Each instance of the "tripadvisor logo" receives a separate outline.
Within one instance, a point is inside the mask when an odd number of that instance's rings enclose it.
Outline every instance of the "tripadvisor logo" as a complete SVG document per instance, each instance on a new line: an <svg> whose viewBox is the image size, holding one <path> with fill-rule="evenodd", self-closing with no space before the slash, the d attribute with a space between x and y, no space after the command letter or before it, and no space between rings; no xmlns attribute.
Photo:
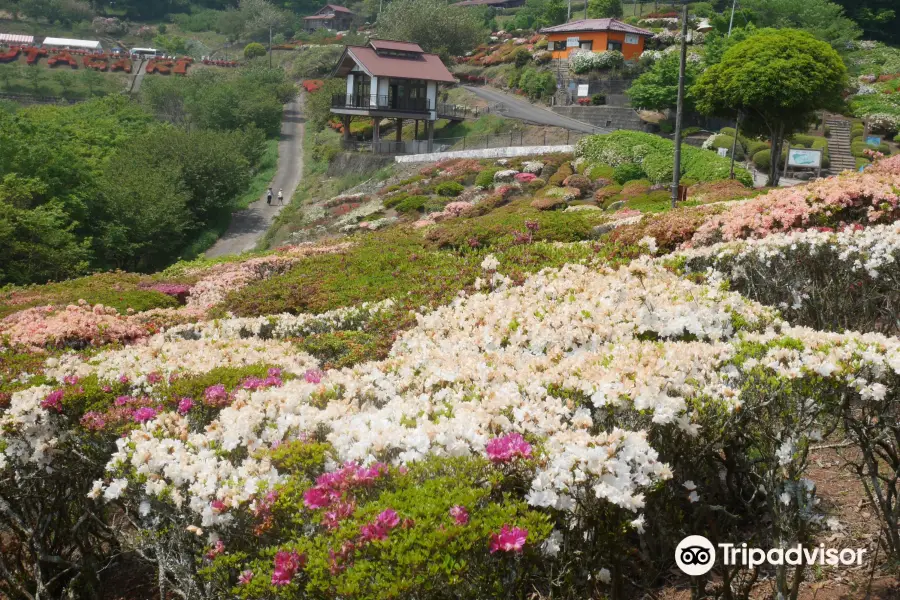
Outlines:
<svg viewBox="0 0 900 600"><path fill-rule="evenodd" d="M791 565L821 565L836 566L862 565L863 557L868 550L847 548L841 549L825 548L824 543L814 547L805 547L799 544L788 548L774 548L767 551L760 548L753 548L744 543L740 544L720 543L718 546L723 564L727 566L743 566L751 568L765 564L774 566ZM717 549L706 537L693 535L685 538L676 546L675 557L677 566L687 575L696 576L705 574L713 568L716 560Z"/></svg>

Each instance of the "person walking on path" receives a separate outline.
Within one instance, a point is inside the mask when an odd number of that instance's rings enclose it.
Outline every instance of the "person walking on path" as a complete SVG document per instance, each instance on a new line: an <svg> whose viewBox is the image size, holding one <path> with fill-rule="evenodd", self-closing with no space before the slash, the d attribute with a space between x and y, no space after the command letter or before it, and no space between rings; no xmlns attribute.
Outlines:
<svg viewBox="0 0 900 600"><path fill-rule="evenodd" d="M281 189L279 189L278 196L278 203L281 205L283 205L283 190Z"/></svg>
<svg viewBox="0 0 900 600"><path fill-rule="evenodd" d="M273 196L273 192L271 187L269 187L267 193L267 205L271 205L272 200Z"/></svg>

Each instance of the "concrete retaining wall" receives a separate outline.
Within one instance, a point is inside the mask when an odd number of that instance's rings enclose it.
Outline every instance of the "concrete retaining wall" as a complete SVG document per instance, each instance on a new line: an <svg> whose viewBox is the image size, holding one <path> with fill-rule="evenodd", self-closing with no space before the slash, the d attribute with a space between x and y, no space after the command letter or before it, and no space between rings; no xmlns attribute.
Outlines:
<svg viewBox="0 0 900 600"><path fill-rule="evenodd" d="M397 156L394 160L398 163L407 163L430 162L455 158L470 158L474 159L493 158L504 158L554 153L567 153L574 152L574 145L556 145L554 146L531 146L496 148L433 153L425 154Z"/></svg>
<svg viewBox="0 0 900 600"><path fill-rule="evenodd" d="M591 125L596 127L645 131L647 126L633 109L625 107L607 106L558 106L551 109L556 113Z"/></svg>

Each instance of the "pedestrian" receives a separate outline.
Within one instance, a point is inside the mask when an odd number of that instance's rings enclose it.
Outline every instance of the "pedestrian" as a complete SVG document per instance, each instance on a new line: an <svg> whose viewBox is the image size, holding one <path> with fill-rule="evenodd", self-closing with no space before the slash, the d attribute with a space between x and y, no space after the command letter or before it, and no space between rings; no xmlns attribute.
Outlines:
<svg viewBox="0 0 900 600"><path fill-rule="evenodd" d="M273 196L273 192L271 187L269 187L267 193L267 205L271 205L272 200Z"/></svg>
<svg viewBox="0 0 900 600"><path fill-rule="evenodd" d="M283 204L283 190L279 188L278 197L279 204Z"/></svg>

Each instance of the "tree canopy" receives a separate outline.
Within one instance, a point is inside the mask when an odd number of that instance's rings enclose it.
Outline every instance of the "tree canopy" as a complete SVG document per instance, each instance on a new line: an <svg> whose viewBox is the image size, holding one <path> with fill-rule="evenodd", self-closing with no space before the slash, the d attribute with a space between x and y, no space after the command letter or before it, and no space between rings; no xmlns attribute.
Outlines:
<svg viewBox="0 0 900 600"><path fill-rule="evenodd" d="M637 108L656 110L662 110L675 108L677 103L680 63L680 55L676 53L669 53L656 62L650 69L638 77L627 92L633 106ZM700 68L698 64L690 61L686 65L686 90L685 103L686 110L693 110L693 97L691 93L691 87L700 73Z"/></svg>
<svg viewBox="0 0 900 600"><path fill-rule="evenodd" d="M587 14L589 18L620 18L624 15L621 0L588 0Z"/></svg>
<svg viewBox="0 0 900 600"><path fill-rule="evenodd" d="M856 23L845 15L843 7L829 0L806 0L799 2L792 0L745 0L742 7L752 12L752 20L758 27L791 28L804 30L821 40L829 43L836 49L841 50L846 48L848 42L861 37L862 31Z"/></svg>
<svg viewBox="0 0 900 600"><path fill-rule="evenodd" d="M383 11L377 22L377 34L381 38L411 41L416 43L429 52L434 52L446 57L463 54L481 43L488 33L478 15L462 7L452 6L441 0L394 0Z"/></svg>
<svg viewBox="0 0 900 600"><path fill-rule="evenodd" d="M783 140L788 133L804 129L815 111L821 109L840 109L842 102L842 94L847 84L847 70L840 56L827 44L802 31L787 29L764 29L727 50L719 63L710 67L698 79L692 90L700 112L733 118L739 110L745 115L744 127L767 132L772 141L773 156L780 156ZM773 161L770 184L778 184L777 161Z"/></svg>

